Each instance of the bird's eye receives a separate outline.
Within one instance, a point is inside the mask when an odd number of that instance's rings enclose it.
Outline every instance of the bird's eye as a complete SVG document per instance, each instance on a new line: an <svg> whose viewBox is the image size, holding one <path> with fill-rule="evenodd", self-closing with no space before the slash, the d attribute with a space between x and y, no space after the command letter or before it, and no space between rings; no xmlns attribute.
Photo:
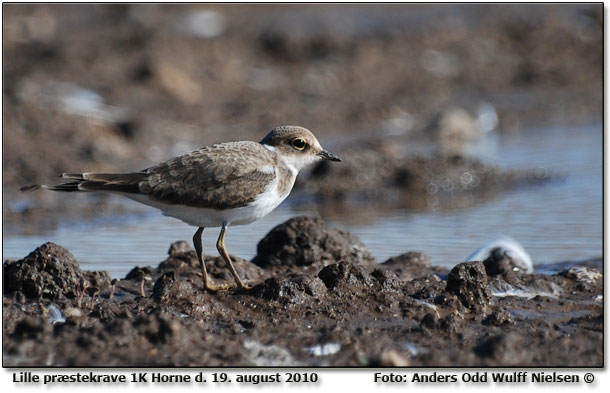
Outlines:
<svg viewBox="0 0 610 393"><path fill-rule="evenodd" d="M304 139L300 138L296 138L292 140L292 145L295 149L300 151L304 149L306 145L306 141Z"/></svg>

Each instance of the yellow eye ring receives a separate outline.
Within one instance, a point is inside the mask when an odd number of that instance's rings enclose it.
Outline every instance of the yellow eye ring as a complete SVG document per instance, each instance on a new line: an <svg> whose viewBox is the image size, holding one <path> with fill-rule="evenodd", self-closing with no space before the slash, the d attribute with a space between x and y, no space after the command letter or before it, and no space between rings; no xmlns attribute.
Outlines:
<svg viewBox="0 0 610 393"><path fill-rule="evenodd" d="M306 140L302 138L296 138L292 140L291 144L293 148L300 151L304 150L307 144Z"/></svg>

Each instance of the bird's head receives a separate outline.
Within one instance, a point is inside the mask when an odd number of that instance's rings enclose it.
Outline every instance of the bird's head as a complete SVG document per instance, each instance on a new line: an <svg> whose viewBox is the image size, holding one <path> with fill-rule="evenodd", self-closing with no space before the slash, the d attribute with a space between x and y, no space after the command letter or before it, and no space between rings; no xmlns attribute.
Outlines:
<svg viewBox="0 0 610 393"><path fill-rule="evenodd" d="M340 158L324 149L322 147L312 132L305 128L297 126L281 126L274 129L266 135L260 143L269 149L276 152L289 165L295 168L297 171L308 165L321 160L337 161L340 162Z"/></svg>

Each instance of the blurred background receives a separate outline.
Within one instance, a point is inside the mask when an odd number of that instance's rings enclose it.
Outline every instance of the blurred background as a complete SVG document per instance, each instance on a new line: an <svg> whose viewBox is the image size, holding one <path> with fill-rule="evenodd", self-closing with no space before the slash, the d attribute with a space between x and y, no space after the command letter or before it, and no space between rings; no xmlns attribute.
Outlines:
<svg viewBox="0 0 610 393"><path fill-rule="evenodd" d="M55 183L60 172L139 170L205 145L230 140L259 140L276 125L291 124L310 128L325 147L341 156L345 162L330 166L320 165L302 174L290 198L273 214L247 227L232 228L226 242L231 253L250 260L256 253L256 243L274 226L297 214L320 214L334 226L357 234L380 262L409 250L424 252L436 264L452 266L495 236L511 236L523 245L538 265L590 258L602 255L603 11L602 4L424 5L61 5L3 4L3 258L21 258L44 241L54 241L70 249L78 260L120 277L135 265L155 265L163 259L171 241L191 238L193 229L150 208L109 195L80 195L46 192L20 193L19 186ZM214 250L215 233L204 238L204 248Z"/></svg>

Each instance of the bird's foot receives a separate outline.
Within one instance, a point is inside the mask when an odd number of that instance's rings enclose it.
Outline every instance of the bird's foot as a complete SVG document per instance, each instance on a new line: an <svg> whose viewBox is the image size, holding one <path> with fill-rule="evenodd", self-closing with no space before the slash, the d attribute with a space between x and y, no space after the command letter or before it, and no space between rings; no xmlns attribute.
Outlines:
<svg viewBox="0 0 610 393"><path fill-rule="evenodd" d="M238 283L237 286L232 284L227 283L217 284L210 282L204 282L204 288L209 291L212 292L224 291L233 289L239 291L244 291L251 290L253 287L242 282Z"/></svg>
<svg viewBox="0 0 610 393"><path fill-rule="evenodd" d="M252 289L253 287L249 285L242 283L240 283L237 289L241 291L247 291Z"/></svg>
<svg viewBox="0 0 610 393"><path fill-rule="evenodd" d="M227 283L219 284L214 284L208 281L207 280L204 284L204 288L208 291L213 292L223 291L235 288L234 286Z"/></svg>

